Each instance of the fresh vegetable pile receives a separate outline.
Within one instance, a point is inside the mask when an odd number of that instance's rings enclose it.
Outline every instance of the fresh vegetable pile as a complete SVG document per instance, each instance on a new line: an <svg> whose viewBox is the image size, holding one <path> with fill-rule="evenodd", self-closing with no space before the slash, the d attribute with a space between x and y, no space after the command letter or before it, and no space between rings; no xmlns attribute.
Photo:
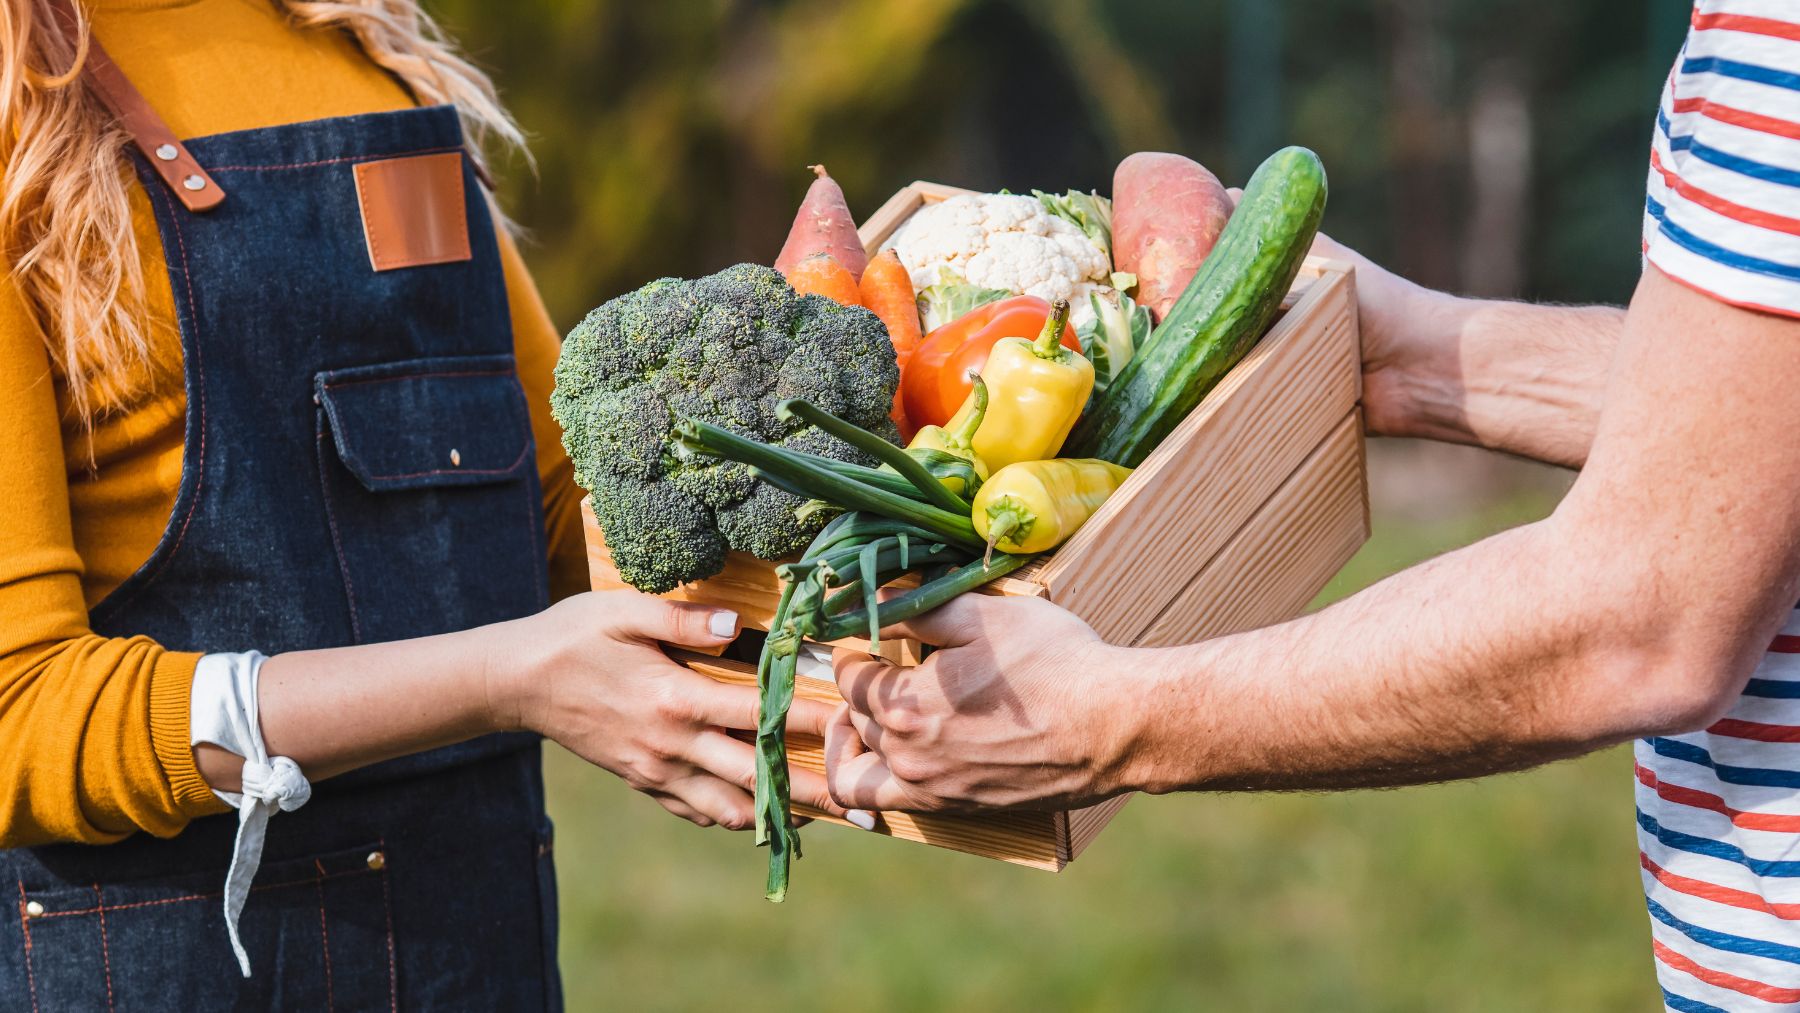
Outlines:
<svg viewBox="0 0 1800 1013"><path fill-rule="evenodd" d="M774 560L783 591L757 664L762 706L756 738L756 843L771 848L765 895L781 901L801 842L791 822L785 728L803 643L868 637L1010 572L1070 538L1268 329L1310 246L1325 207L1325 172L1310 150L1286 147L1259 166L1235 209L1217 177L1181 156L1143 153L1124 160L1114 177L1115 202L1090 193L961 196L918 211L874 259L867 258L840 190L820 165L774 270L743 264L694 283L664 279L599 307L571 334L559 363L553 408L622 578L655 593L717 572L729 547ZM878 590L912 572L920 586L882 601Z"/></svg>

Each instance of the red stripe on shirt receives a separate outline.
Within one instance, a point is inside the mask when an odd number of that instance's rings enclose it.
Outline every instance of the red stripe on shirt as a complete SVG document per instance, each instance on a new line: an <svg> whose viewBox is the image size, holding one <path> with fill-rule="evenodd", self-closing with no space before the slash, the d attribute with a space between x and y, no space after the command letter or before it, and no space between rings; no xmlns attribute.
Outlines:
<svg viewBox="0 0 1800 1013"><path fill-rule="evenodd" d="M1800 25L1776 19L1739 14L1721 13L1700 14L1697 9L1692 19L1692 25L1695 30L1726 30L1800 41Z"/></svg>
<svg viewBox="0 0 1800 1013"><path fill-rule="evenodd" d="M1794 139L1800 139L1800 123L1718 104L1702 98L1673 99L1671 111L1678 114L1696 112L1716 121L1763 133Z"/></svg>
<svg viewBox="0 0 1800 1013"><path fill-rule="evenodd" d="M1727 817L1733 825L1742 829L1776 832L1800 833L1800 815L1746 812L1732 807L1718 795L1661 781L1655 772L1637 764L1636 768L1637 780L1655 791L1659 798L1680 805L1713 812Z"/></svg>
<svg viewBox="0 0 1800 1013"><path fill-rule="evenodd" d="M1666 887L1677 892L1719 904L1766 913L1785 920L1800 920L1800 904L1775 904L1755 893L1731 888L1675 874L1659 866L1640 851L1640 865Z"/></svg>
<svg viewBox="0 0 1800 1013"><path fill-rule="evenodd" d="M1800 742L1800 727L1770 724L1734 719L1721 719L1706 730L1711 734L1734 738L1767 742L1786 743Z"/></svg>
<svg viewBox="0 0 1800 1013"><path fill-rule="evenodd" d="M1775 636L1769 648L1769 653L1800 654L1800 636L1782 634Z"/></svg>
<svg viewBox="0 0 1800 1013"><path fill-rule="evenodd" d="M1661 175L1668 186L1686 200L1726 217L1746 224L1794 235L1800 235L1800 219L1773 214L1737 204L1692 185L1663 166L1658 154L1653 150L1651 154L1651 167ZM1800 653L1800 647L1796 647L1791 653Z"/></svg>
<svg viewBox="0 0 1800 1013"><path fill-rule="evenodd" d="M1727 989L1771 1003L1786 1005L1800 1003L1800 989L1782 988L1705 967L1653 938L1653 951L1656 959L1667 966L1686 973L1707 984Z"/></svg>

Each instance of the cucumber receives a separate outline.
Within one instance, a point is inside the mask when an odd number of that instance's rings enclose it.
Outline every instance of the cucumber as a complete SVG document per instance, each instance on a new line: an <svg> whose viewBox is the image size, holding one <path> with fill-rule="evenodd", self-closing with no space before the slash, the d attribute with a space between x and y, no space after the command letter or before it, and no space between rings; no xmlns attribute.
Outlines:
<svg viewBox="0 0 1800 1013"><path fill-rule="evenodd" d="M1311 245L1324 211L1327 189L1324 168L1315 153L1303 147L1286 147L1269 156L1256 170L1213 250L1145 345L1083 417L1059 456L1103 459L1128 467L1137 467L1268 330Z"/></svg>

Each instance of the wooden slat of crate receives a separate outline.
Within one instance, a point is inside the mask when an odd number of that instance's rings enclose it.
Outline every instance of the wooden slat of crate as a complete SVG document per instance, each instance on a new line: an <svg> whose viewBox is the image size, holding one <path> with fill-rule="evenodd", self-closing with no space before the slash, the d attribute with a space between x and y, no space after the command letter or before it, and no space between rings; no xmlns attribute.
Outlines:
<svg viewBox="0 0 1800 1013"><path fill-rule="evenodd" d="M1134 473L1131 479L1046 563L1035 579L1047 587L1050 599L1080 615L1112 643L1132 643L1356 403L1359 393L1354 302L1349 274L1330 272L1310 287L1303 298Z"/></svg>
<svg viewBox="0 0 1800 1013"><path fill-rule="evenodd" d="M1298 614L1368 538L1369 522L1360 411L1351 411L1276 492L1262 509L1176 598L1136 641L1141 646L1163 646L1193 642L1279 622Z"/></svg>

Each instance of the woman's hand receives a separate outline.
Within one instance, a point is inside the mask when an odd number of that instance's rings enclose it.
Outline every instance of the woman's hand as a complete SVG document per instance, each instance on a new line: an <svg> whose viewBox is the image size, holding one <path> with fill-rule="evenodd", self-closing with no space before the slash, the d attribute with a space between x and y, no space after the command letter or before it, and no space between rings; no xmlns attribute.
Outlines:
<svg viewBox="0 0 1800 1013"><path fill-rule="evenodd" d="M617 775L674 814L702 826L718 825L741 830L753 825L754 760L752 746L727 734L727 729L754 730L759 698L755 688L719 683L669 660L658 643L694 648L721 647L737 634L735 613L669 601L629 591L585 593L569 598L538 615L492 628L487 664L490 707L497 727L534 730ZM847 811L830 800L823 777L808 770L791 770L793 798L841 816ZM789 732L822 736L832 709L815 701L796 699L790 712ZM873 818L859 812L851 821L872 827Z"/></svg>
<svg viewBox="0 0 1800 1013"><path fill-rule="evenodd" d="M1108 646L1082 619L1044 600L967 594L894 630L938 647L917 668L900 667L859 652L839 649L834 656L838 685L847 702L827 732L826 757L833 798L863 808L921 811L1013 806L1067 808L1091 804L1135 787L1124 768L1135 761L1133 692L1116 687L1133 669L1119 660L1125 649Z"/></svg>

